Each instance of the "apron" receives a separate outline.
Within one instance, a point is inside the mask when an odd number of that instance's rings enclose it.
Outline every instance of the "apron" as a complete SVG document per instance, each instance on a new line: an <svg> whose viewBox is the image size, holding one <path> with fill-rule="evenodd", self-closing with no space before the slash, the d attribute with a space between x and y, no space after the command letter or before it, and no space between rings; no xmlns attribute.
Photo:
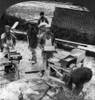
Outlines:
<svg viewBox="0 0 95 100"><path fill-rule="evenodd" d="M8 53L10 49L11 50L13 46L13 41L12 37L9 39L6 38L6 43L8 46L8 48L4 48L4 53Z"/></svg>
<svg viewBox="0 0 95 100"><path fill-rule="evenodd" d="M44 51L50 51L48 52L52 51L50 52L55 51L55 47L53 46L52 45L52 39L50 38L51 39L46 39L44 49Z"/></svg>
<svg viewBox="0 0 95 100"><path fill-rule="evenodd" d="M52 46L52 44L51 37L50 39L46 39L45 47L46 46Z"/></svg>
<svg viewBox="0 0 95 100"><path fill-rule="evenodd" d="M6 42L6 44L10 47L14 46L13 45L13 41L11 36L11 39L7 39Z"/></svg>

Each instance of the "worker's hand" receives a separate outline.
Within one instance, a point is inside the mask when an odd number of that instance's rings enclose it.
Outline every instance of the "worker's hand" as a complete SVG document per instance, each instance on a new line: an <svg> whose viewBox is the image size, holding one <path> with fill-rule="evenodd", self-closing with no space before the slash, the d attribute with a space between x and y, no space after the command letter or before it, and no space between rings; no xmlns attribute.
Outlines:
<svg viewBox="0 0 95 100"><path fill-rule="evenodd" d="M12 50L14 49L14 46L12 46L8 47Z"/></svg>
<svg viewBox="0 0 95 100"><path fill-rule="evenodd" d="M41 48L41 44L39 43L38 42L38 47Z"/></svg>
<svg viewBox="0 0 95 100"><path fill-rule="evenodd" d="M40 38L40 34L38 34L37 37Z"/></svg>
<svg viewBox="0 0 95 100"><path fill-rule="evenodd" d="M54 43L55 48L57 48L57 45L58 44Z"/></svg>
<svg viewBox="0 0 95 100"><path fill-rule="evenodd" d="M3 44L4 48L8 48L8 45L7 44Z"/></svg>

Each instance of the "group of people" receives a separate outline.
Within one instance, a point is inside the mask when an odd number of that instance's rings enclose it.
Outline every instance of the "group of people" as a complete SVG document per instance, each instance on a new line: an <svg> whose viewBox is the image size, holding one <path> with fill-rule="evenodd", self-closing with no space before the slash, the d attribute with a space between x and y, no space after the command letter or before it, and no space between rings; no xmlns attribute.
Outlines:
<svg viewBox="0 0 95 100"><path fill-rule="evenodd" d="M42 52L43 61L43 65L44 71L42 71L42 75L44 73L47 67L47 54L48 56L48 57L52 57L53 52L55 52L55 46L56 46L55 42L55 38L53 33L51 32L49 22L45 16L44 17L44 12L41 12L40 15L40 17L37 24L38 30L38 32L35 27L31 26L31 24L29 24L29 29L27 33L27 36L29 44L30 51L32 52L32 60L31 58L32 62L36 63L37 61L36 53L36 49L37 47L41 48Z"/></svg>
<svg viewBox="0 0 95 100"><path fill-rule="evenodd" d="M51 49L53 49L53 48L55 45L55 38L53 33L51 32L49 22L45 16L44 17L44 12L41 12L40 15L40 17L37 24L38 24L38 30L39 28L38 33L36 29L36 28L32 26L29 24L29 29L27 33L28 40L29 44L29 47L32 53L32 61L36 62L37 60L36 56L36 52L35 51L37 47L39 47L43 50L41 51L46 51L44 50L49 48L48 47L50 48L51 46ZM52 50L50 50L52 51L54 50Z"/></svg>
<svg viewBox="0 0 95 100"><path fill-rule="evenodd" d="M30 24L29 23L29 28L27 32L27 39L29 44L29 48L32 53L32 62L36 63L37 61L36 53L36 49L37 47L41 48L41 49L43 53L42 52L43 57L45 57L44 54L44 50L46 54L47 53L52 55L52 51L56 50L55 49L55 39L54 35L51 31L50 29L49 22L45 16L44 17L44 12L40 12L40 17L37 24L38 30L35 28L37 27L35 27ZM16 44L16 39L15 35L11 32L11 27L8 25L5 26L5 31L1 36L2 50L6 52L10 52L10 49L14 48Z"/></svg>
<svg viewBox="0 0 95 100"><path fill-rule="evenodd" d="M46 69L47 71L46 66L47 68L46 61L47 61L45 57L46 57L45 54L49 54L51 58L53 52L55 51L55 47L56 47L54 34L51 32L47 18L44 17L44 12L41 12L40 15L41 16L39 20L38 21L38 28L39 30L37 31L36 27L31 26L31 24L29 24L29 28L27 34L27 39L29 44L29 48L32 53L32 61L37 62L36 51L35 51L37 47L40 47L42 49L43 62L45 62L44 70L42 70L42 73L43 75ZM63 81L64 81L68 82L66 83L69 88L72 89L72 85L74 82L75 86L75 89L79 90L78 91L79 94L81 89L82 90L84 83L89 81L92 77L92 72L89 68L83 67L79 68L78 68L70 73L70 75L68 74L65 75ZM12 47L13 49L16 44L16 38L12 32L11 34L11 27L7 25L5 27L5 32L1 35L2 49L3 50L6 52L10 52L10 48L11 49Z"/></svg>

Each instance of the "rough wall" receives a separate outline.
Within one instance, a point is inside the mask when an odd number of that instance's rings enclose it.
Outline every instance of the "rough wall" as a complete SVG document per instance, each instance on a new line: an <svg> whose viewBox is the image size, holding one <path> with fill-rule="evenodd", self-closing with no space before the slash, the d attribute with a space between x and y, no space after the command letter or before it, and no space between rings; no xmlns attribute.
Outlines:
<svg viewBox="0 0 95 100"><path fill-rule="evenodd" d="M95 0L33 0L36 1L49 1L62 2L71 2L76 5L76 4L79 5L87 7L90 11L95 12ZM16 3L27 1L34 1L32 0L0 0L0 17L4 11L10 6L15 4Z"/></svg>
<svg viewBox="0 0 95 100"><path fill-rule="evenodd" d="M68 9L58 8L56 8L54 14L54 16L52 22L52 31L55 32L56 36L57 37L62 38L68 40L70 40L78 42L93 44L95 44L94 41L95 43L94 39L95 35L95 15L90 12L80 11ZM59 33L60 31L60 35L58 35ZM56 32L55 30L56 28Z"/></svg>

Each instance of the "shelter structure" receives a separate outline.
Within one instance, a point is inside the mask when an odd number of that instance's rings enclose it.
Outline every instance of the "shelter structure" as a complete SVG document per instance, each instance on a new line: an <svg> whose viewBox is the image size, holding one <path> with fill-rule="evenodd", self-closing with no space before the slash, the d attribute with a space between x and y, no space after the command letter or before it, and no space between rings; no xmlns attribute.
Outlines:
<svg viewBox="0 0 95 100"><path fill-rule="evenodd" d="M85 11L85 10L83 11L71 9L56 7L55 9L54 16L52 22L52 29L53 33L55 33L56 38L58 38L72 41L77 42L84 43L88 44L95 45L95 33L94 35L95 31L95 14L89 11Z"/></svg>

